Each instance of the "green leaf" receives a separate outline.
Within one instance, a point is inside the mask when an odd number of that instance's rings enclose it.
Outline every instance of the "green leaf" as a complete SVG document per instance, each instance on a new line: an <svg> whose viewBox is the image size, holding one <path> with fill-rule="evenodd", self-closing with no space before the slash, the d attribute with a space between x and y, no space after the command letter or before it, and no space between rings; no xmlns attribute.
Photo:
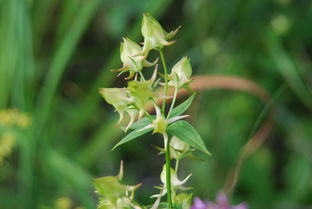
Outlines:
<svg viewBox="0 0 312 209"><path fill-rule="evenodd" d="M153 129L151 128L141 131L137 131L141 129L139 128L137 129L136 129L131 132L122 139L114 146L112 150L113 150L119 146L132 140L147 133Z"/></svg>
<svg viewBox="0 0 312 209"><path fill-rule="evenodd" d="M132 124L129 128L132 129L140 129L146 126L152 122L152 120L146 117L143 117L143 118L136 122Z"/></svg>
<svg viewBox="0 0 312 209"><path fill-rule="evenodd" d="M175 107L172 111L170 115L170 117L173 117L178 116L182 114L188 109L192 102L196 94L197 93L193 93L188 99L179 105Z"/></svg>
<svg viewBox="0 0 312 209"><path fill-rule="evenodd" d="M181 140L193 147L209 155L211 155L209 151L207 149L203 141L203 140L199 134L192 125L187 122L183 120L181 120L169 125L169 126L167 130L169 133L177 137Z"/></svg>

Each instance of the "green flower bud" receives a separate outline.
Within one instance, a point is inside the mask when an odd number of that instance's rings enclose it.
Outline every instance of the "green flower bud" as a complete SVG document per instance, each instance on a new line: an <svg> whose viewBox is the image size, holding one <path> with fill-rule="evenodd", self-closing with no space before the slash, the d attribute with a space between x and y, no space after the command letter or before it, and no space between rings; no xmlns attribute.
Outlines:
<svg viewBox="0 0 312 209"><path fill-rule="evenodd" d="M108 103L112 105L116 110L119 114L120 118L118 122L119 123L123 120L125 112L126 113L128 113L130 117L130 120L125 131L131 126L135 119L138 114L138 111L134 108L132 104L134 99L130 96L130 93L128 89L124 88L102 88L98 91L103 97L106 101Z"/></svg>
<svg viewBox="0 0 312 209"><path fill-rule="evenodd" d="M186 183L186 181L190 178L192 174L188 175L185 179L181 180L178 179L176 171L172 168L170 168L171 182L172 189L181 187L182 185ZM161 181L166 187L166 164L165 166L164 164L163 169L161 173Z"/></svg>
<svg viewBox="0 0 312 209"><path fill-rule="evenodd" d="M173 44L175 41L167 41L169 40L175 36L178 31L180 27L179 27L174 31L169 32L171 33L167 33L162 27L157 20L148 13L144 13L143 16L142 26L141 31L144 38L144 44L142 54L146 56L147 56L148 52L153 49L162 48L169 45Z"/></svg>
<svg viewBox="0 0 312 209"><path fill-rule="evenodd" d="M186 209L187 208L191 208L192 202L192 198L193 194L181 193L179 194L175 197L174 202L180 206L180 208Z"/></svg>
<svg viewBox="0 0 312 209"><path fill-rule="evenodd" d="M141 186L141 184L133 185L134 186L126 185L122 184L121 182L123 175L123 163L121 162L119 175L117 176L108 176L94 179L94 185L96 189L96 192L101 196L100 199L98 206L99 209L118 208L137 208L133 201L134 197L134 191Z"/></svg>
<svg viewBox="0 0 312 209"><path fill-rule="evenodd" d="M126 190L126 186L120 183L120 180L115 176L105 176L107 177L103 177L95 179L94 178L94 183L97 193L105 197L114 203L118 200L116 199L122 198L125 194Z"/></svg>
<svg viewBox="0 0 312 209"><path fill-rule="evenodd" d="M181 180L178 179L176 171L172 168L170 168L171 184L171 193L173 197L175 197L176 197L176 190L185 190L189 188L183 187L183 186L186 182L191 176L193 174L188 175L185 179ZM166 165L164 165L160 176L161 181L163 185L159 186L160 192L161 193L150 196L153 198L157 198L157 199L152 208L153 209L157 209L161 198L162 197L167 194L167 190L166 173ZM176 199L174 198L174 201L176 201ZM179 202L180 204L180 201Z"/></svg>
<svg viewBox="0 0 312 209"><path fill-rule="evenodd" d="M179 62L175 64L169 76L168 77L170 81L169 80L168 85L178 87L176 88L180 88L191 81L192 69L190 62L190 59L186 57L183 57Z"/></svg>
<svg viewBox="0 0 312 209"><path fill-rule="evenodd" d="M128 82L128 86L130 93L131 97L135 98L134 99L134 102L140 111L140 112L144 112L145 108L147 104L155 95L155 94L152 88L153 81L152 80L142 81L137 81L133 80L133 81Z"/></svg>
<svg viewBox="0 0 312 209"><path fill-rule="evenodd" d="M120 51L121 57L121 61L122 61L124 66L125 66L130 70L128 71L139 72L142 70L143 66L143 60L142 56L135 56L138 55L141 51L141 47L135 42L127 38L123 38L123 43L122 41Z"/></svg>
<svg viewBox="0 0 312 209"><path fill-rule="evenodd" d="M106 101L108 103L114 106L114 107L119 114L120 116L119 122L123 120L124 114L128 108L129 103L130 105L131 100L129 97L129 93L127 89L125 88L101 88L99 91L99 92L103 97Z"/></svg>
<svg viewBox="0 0 312 209"><path fill-rule="evenodd" d="M121 73L118 75L125 73L125 72L129 72L129 76L125 79L131 79L134 75L142 70L144 66L150 66L154 65L157 61L157 60L153 63L148 62L145 58L147 58L141 55L142 49L137 43L133 41L128 38L123 38L123 41L120 48L121 60L123 63L123 67L119 69L113 70L111 71L116 71Z"/></svg>
<svg viewBox="0 0 312 209"><path fill-rule="evenodd" d="M171 150L170 151L171 157L175 159L179 159L183 158L184 154L188 152L190 150L190 146L186 143L181 140L175 136L173 136L170 141L170 146Z"/></svg>

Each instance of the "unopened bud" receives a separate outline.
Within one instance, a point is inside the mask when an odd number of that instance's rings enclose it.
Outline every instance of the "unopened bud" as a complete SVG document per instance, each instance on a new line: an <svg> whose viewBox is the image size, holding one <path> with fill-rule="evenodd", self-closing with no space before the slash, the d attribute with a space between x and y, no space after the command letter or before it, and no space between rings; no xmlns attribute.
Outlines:
<svg viewBox="0 0 312 209"><path fill-rule="evenodd" d="M175 64L169 76L168 77L170 81L169 81L168 85L173 86L180 88L191 81L192 69L190 62L190 59L187 57L183 57L179 62Z"/></svg>
<svg viewBox="0 0 312 209"><path fill-rule="evenodd" d="M101 92L100 93L106 101L108 103L114 106L114 107L118 113L119 113L120 117L119 121L123 120L124 114L130 101L128 96L128 92L127 89L123 88L101 88L99 92Z"/></svg>
<svg viewBox="0 0 312 209"><path fill-rule="evenodd" d="M144 36L144 43L143 50L142 54L147 55L150 50L160 48L173 44L176 41L167 41L169 40L175 36L178 31L180 27L176 29L176 30L169 33L166 32L162 27L157 20L148 13L144 13L143 15L143 19L141 31L143 36Z"/></svg>

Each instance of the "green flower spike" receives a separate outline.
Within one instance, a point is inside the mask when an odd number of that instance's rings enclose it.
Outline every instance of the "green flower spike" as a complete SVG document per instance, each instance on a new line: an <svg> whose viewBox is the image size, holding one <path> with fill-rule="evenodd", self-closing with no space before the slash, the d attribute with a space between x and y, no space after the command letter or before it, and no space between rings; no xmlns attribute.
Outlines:
<svg viewBox="0 0 312 209"><path fill-rule="evenodd" d="M179 62L174 65L170 74L168 77L170 81L169 80L168 85L178 87L176 88L180 88L184 85L190 82L191 82L192 68L190 63L190 59L187 57L183 57Z"/></svg>
<svg viewBox="0 0 312 209"><path fill-rule="evenodd" d="M118 124L123 120L125 112L126 113L128 113L130 117L130 120L127 126L125 132L131 126L135 119L138 114L138 112L132 104L134 99L129 96L130 91L126 88L102 88L98 91L103 97L106 101L108 103L112 105L116 110L119 114L120 118L119 119Z"/></svg>
<svg viewBox="0 0 312 209"><path fill-rule="evenodd" d="M148 13L144 13L143 16L142 26L141 31L144 38L144 43L143 48L142 55L147 56L150 50L155 49L163 48L164 46L168 46L176 42L174 41L167 41L174 37L180 28L180 26L175 30L168 33L164 30L157 20Z"/></svg>
<svg viewBox="0 0 312 209"><path fill-rule="evenodd" d="M113 70L110 71L120 72L118 76L126 72L129 72L129 76L125 78L127 79L126 80L133 78L134 75L142 71L143 67L148 67L152 66L156 64L158 60L158 58L152 63L147 61L145 56L139 55L142 51L142 49L137 43L133 41L128 38L123 38L123 41L120 48L121 60L123 63L123 67L119 69Z"/></svg>

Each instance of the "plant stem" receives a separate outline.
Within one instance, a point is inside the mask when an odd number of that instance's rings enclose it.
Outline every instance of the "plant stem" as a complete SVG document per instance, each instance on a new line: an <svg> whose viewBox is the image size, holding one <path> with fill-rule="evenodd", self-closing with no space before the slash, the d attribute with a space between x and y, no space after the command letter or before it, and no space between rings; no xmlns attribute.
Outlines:
<svg viewBox="0 0 312 209"><path fill-rule="evenodd" d="M145 116L152 120L154 120L150 114L146 111L144 113Z"/></svg>
<svg viewBox="0 0 312 209"><path fill-rule="evenodd" d="M167 196L168 208L171 209L172 209L172 205L171 188L171 173L170 156L170 139L169 141L167 133L163 135L165 140L166 146L166 178Z"/></svg>
<svg viewBox="0 0 312 209"><path fill-rule="evenodd" d="M179 163L179 159L176 160L175 168L175 172L178 173Z"/></svg>
<svg viewBox="0 0 312 209"><path fill-rule="evenodd" d="M178 89L179 88L175 88L174 95L170 108L168 113L167 118L168 120L170 118L170 114L174 106L176 100Z"/></svg>
<svg viewBox="0 0 312 209"><path fill-rule="evenodd" d="M168 72L167 67L164 56L162 49L159 49L160 56L161 58L164 71L165 84L164 91L164 97L162 105L162 111L163 115L165 115L166 99L168 87Z"/></svg>
<svg viewBox="0 0 312 209"><path fill-rule="evenodd" d="M143 80L144 82L145 80L144 76L141 71L139 71L139 73L141 77Z"/></svg>
<svg viewBox="0 0 312 209"><path fill-rule="evenodd" d="M171 188L171 174L170 155L170 141L168 138L168 136L166 132L164 135L163 134L165 140L166 158L166 180L167 192L167 196L168 208L171 209L172 209L172 205ZM168 72L167 67L162 49L159 49L160 56L161 58L164 71L165 84L164 91L164 97L162 105L162 114L165 116L166 99L168 87Z"/></svg>

